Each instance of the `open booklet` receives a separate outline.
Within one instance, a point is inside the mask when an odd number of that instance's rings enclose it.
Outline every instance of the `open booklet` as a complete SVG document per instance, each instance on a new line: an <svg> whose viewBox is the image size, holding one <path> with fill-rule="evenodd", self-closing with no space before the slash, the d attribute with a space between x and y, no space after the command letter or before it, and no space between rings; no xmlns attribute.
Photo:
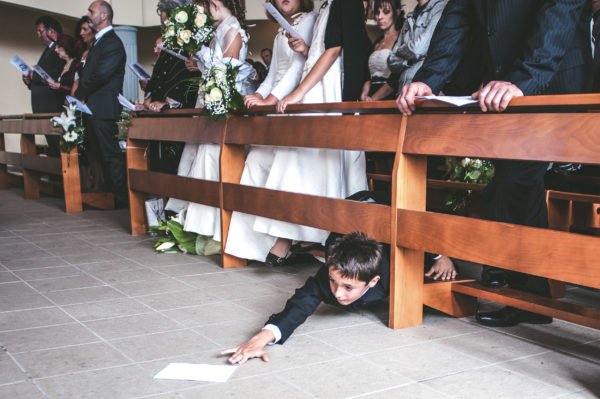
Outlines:
<svg viewBox="0 0 600 399"><path fill-rule="evenodd" d="M66 99L69 104L75 103L78 110L87 114L92 115L92 112L87 105L82 103L80 100L69 95L68 96L67 94Z"/></svg>
<svg viewBox="0 0 600 399"><path fill-rule="evenodd" d="M262 3L265 8L282 27L285 30L289 32L292 37L297 37L303 39L306 43L306 38L302 37L288 22L276 8L269 2Z"/></svg>
<svg viewBox="0 0 600 399"><path fill-rule="evenodd" d="M186 57L181 54L169 49L166 49L163 45L159 44L158 46L157 44L157 48L161 49L161 51L164 51L173 56L183 61L187 61L187 57Z"/></svg>
<svg viewBox="0 0 600 399"><path fill-rule="evenodd" d="M31 69L26 62L17 55L15 55L10 61L10 63L14 66L24 75L28 75L31 71Z"/></svg>
<svg viewBox="0 0 600 399"><path fill-rule="evenodd" d="M455 106L460 107L471 104L477 103L479 101L472 99L472 96L415 96L416 99L420 99L433 100L442 102L450 104Z"/></svg>
<svg viewBox="0 0 600 399"><path fill-rule="evenodd" d="M147 80L151 78L151 75L138 63L131 63L133 64L129 64L129 68L133 71L140 80Z"/></svg>
<svg viewBox="0 0 600 399"><path fill-rule="evenodd" d="M45 80L54 83L55 81L45 70L38 65L34 65L32 68L35 72L41 76L43 80Z"/></svg>

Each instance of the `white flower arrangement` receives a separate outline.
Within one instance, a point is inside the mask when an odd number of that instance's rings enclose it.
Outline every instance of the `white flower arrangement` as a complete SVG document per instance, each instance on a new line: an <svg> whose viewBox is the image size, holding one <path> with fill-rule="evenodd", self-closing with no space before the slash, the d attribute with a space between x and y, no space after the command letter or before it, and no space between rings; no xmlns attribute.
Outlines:
<svg viewBox="0 0 600 399"><path fill-rule="evenodd" d="M205 71L200 82L200 87L204 97L204 110L211 118L216 119L222 116L228 116L229 111L234 111L243 108L243 97L238 91L236 87L236 79L240 66L234 67L230 64L217 63Z"/></svg>
<svg viewBox="0 0 600 399"><path fill-rule="evenodd" d="M68 106L62 106L66 110L58 116L51 118L54 127L61 126L65 132L61 137L60 141L61 145L61 151L69 154L73 148L78 146L83 149L85 134L85 128L84 126L81 112L77 110L75 103L73 103Z"/></svg>
<svg viewBox="0 0 600 399"><path fill-rule="evenodd" d="M201 6L189 5L173 9L165 22L162 30L163 46L167 49L181 53L183 52L192 55L201 49L203 45L208 45L212 39L215 31L214 25L214 20L210 14Z"/></svg>
<svg viewBox="0 0 600 399"><path fill-rule="evenodd" d="M486 159L446 157L445 161L446 171L446 176L449 181L454 181L478 184L486 184L490 183L494 175L495 169L493 163ZM450 190L445 197L445 205L456 211L466 207L470 201L472 190Z"/></svg>

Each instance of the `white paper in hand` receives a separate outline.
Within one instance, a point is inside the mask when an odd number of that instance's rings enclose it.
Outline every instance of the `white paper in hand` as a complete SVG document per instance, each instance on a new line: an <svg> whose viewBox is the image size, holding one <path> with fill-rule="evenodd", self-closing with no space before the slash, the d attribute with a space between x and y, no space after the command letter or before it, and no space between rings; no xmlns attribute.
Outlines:
<svg viewBox="0 0 600 399"><path fill-rule="evenodd" d="M169 49L166 49L163 45L159 44L158 46L157 44L157 48L161 49L161 51L164 51L169 54L176 58L181 59L179 60L186 61L187 59L187 58L181 54Z"/></svg>
<svg viewBox="0 0 600 399"><path fill-rule="evenodd" d="M153 379L163 379L178 380L197 381L220 382L226 382L234 373L238 366L230 365L214 365L202 364L180 363L171 363L155 375Z"/></svg>
<svg viewBox="0 0 600 399"><path fill-rule="evenodd" d="M455 106L460 107L471 104L477 103L479 101L472 99L472 96L415 96L415 98L423 99L432 100L438 101L450 104Z"/></svg>
<svg viewBox="0 0 600 399"><path fill-rule="evenodd" d="M55 81L45 70L38 65L34 65L32 68L33 70L41 76L43 80L46 80L51 82L54 83Z"/></svg>
<svg viewBox="0 0 600 399"><path fill-rule="evenodd" d="M118 95L118 100L121 105L126 108L132 111L135 111L135 105L128 100L128 99L121 94Z"/></svg>
<svg viewBox="0 0 600 399"><path fill-rule="evenodd" d="M306 38L304 38L293 28L276 8L269 2L262 3L265 8L273 17L283 28L284 30L288 31L291 36L303 39L306 43Z"/></svg>
<svg viewBox="0 0 600 399"><path fill-rule="evenodd" d="M151 75L138 63L132 63L134 64L129 64L129 68L133 71L140 80L147 80L151 78Z"/></svg>
<svg viewBox="0 0 600 399"><path fill-rule="evenodd" d="M92 112L87 105L82 103L79 99L67 95L66 98L68 103L70 104L75 103L78 110L85 113L92 115Z"/></svg>
<svg viewBox="0 0 600 399"><path fill-rule="evenodd" d="M12 65L13 65L24 75L29 75L31 69L25 61L21 59L18 55L15 55L10 61Z"/></svg>

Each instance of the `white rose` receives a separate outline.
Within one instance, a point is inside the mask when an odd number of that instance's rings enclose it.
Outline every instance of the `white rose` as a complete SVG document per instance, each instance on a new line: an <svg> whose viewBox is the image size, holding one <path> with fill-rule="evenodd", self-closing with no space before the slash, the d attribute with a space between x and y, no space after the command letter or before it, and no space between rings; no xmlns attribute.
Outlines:
<svg viewBox="0 0 600 399"><path fill-rule="evenodd" d="M197 13L202 14L204 14L204 7L199 5L196 5L196 7Z"/></svg>
<svg viewBox="0 0 600 399"><path fill-rule="evenodd" d="M164 22L165 26L172 26L175 24L169 19L168 19Z"/></svg>
<svg viewBox="0 0 600 399"><path fill-rule="evenodd" d="M207 18L205 14L198 14L195 19L195 24L197 27L201 27L205 25Z"/></svg>
<svg viewBox="0 0 600 399"><path fill-rule="evenodd" d="M216 70L215 73L215 80L220 83L224 83L226 80L226 75L225 71L220 70Z"/></svg>
<svg viewBox="0 0 600 399"><path fill-rule="evenodd" d="M175 36L176 32L175 33L175 28L173 26L169 26L167 30L166 31L165 36L167 37L171 37Z"/></svg>
<svg viewBox="0 0 600 399"><path fill-rule="evenodd" d="M461 165L464 167L465 167L471 163L471 162L470 158L465 158L461 161Z"/></svg>
<svg viewBox="0 0 600 399"><path fill-rule="evenodd" d="M183 42L187 44L190 40L192 36L192 32L189 30L183 30L179 32L179 37Z"/></svg>
<svg viewBox="0 0 600 399"><path fill-rule="evenodd" d="M178 23L186 23L188 20L188 16L187 12L182 10L183 11L180 11L176 14L175 19Z"/></svg>
<svg viewBox="0 0 600 399"><path fill-rule="evenodd" d="M209 94L209 97L212 102L216 102L221 100L223 96L222 97L222 93L220 89L215 87L215 88L212 89Z"/></svg>

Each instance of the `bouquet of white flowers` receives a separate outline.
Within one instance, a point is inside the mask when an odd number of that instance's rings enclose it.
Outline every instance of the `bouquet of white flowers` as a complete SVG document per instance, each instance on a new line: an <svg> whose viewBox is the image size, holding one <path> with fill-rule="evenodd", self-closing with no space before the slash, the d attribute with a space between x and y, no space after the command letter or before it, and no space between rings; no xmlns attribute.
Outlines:
<svg viewBox="0 0 600 399"><path fill-rule="evenodd" d="M451 181L455 181L479 184L486 184L490 183L494 175L495 170L492 162L485 159L446 157L445 163L446 167L446 177ZM473 190L452 190L445 196L445 205L450 207L455 211L467 207Z"/></svg>
<svg viewBox="0 0 600 399"><path fill-rule="evenodd" d="M162 32L163 46L167 49L179 52L185 52L190 55L194 54L211 41L215 31L214 25L214 20L208 11L201 6L197 5L188 5L174 8L165 22Z"/></svg>
<svg viewBox="0 0 600 399"><path fill-rule="evenodd" d="M68 106L62 106L66 111L60 114L62 115L51 118L52 123L56 127L60 125L63 129L65 133L60 137L61 149L65 153L69 154L73 148L77 146L83 149L84 145L85 132L85 128L83 124L82 113L78 111L76 105L73 103Z"/></svg>
<svg viewBox="0 0 600 399"><path fill-rule="evenodd" d="M202 92L205 112L213 119L217 120L220 116L227 115L229 111L234 111L243 108L243 97L239 92L236 86L236 81L241 65L233 66L229 63L218 63L213 65L205 71L200 81L200 88Z"/></svg>

